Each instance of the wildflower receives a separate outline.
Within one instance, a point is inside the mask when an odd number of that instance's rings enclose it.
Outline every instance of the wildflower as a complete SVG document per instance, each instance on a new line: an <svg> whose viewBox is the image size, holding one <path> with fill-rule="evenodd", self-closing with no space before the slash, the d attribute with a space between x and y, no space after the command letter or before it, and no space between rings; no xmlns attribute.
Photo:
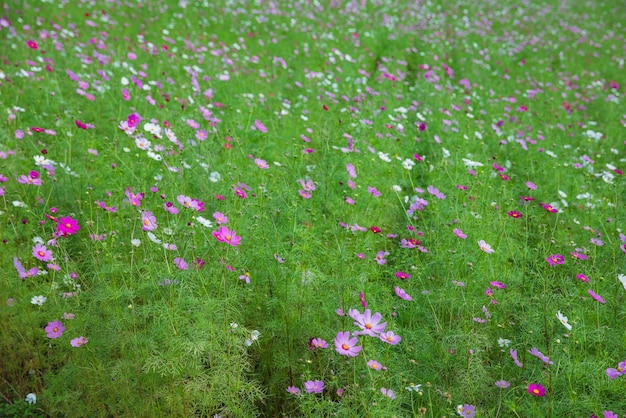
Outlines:
<svg viewBox="0 0 626 418"><path fill-rule="evenodd" d="M568 318L565 316L559 311L557 311L557 315L556 313L557 318L568 330L572 330L572 326L568 323Z"/></svg>
<svg viewBox="0 0 626 418"><path fill-rule="evenodd" d="M523 215L518 211L513 210L508 212L507 211L507 215L513 218L521 218Z"/></svg>
<svg viewBox="0 0 626 418"><path fill-rule="evenodd" d="M213 215L213 217L218 225L228 224L228 219L225 215L220 212L215 212Z"/></svg>
<svg viewBox="0 0 626 418"><path fill-rule="evenodd" d="M157 226L156 218L153 214L152 212L144 211L143 210L141 215L142 225L142 230L145 231L152 231L156 229L158 225Z"/></svg>
<svg viewBox="0 0 626 418"><path fill-rule="evenodd" d="M254 123L255 123L255 126L259 131L263 133L267 133L268 131L266 127L257 119Z"/></svg>
<svg viewBox="0 0 626 418"><path fill-rule="evenodd" d="M63 319L67 320L71 320L75 318L75 315L72 313L64 313L62 316Z"/></svg>
<svg viewBox="0 0 626 418"><path fill-rule="evenodd" d="M612 411L607 411L606 409L603 413L604 418L619 418L619 415L618 415Z"/></svg>
<svg viewBox="0 0 626 418"><path fill-rule="evenodd" d="M197 216L196 218L195 216L196 221L202 225L207 228L211 228L213 226L211 221L201 216Z"/></svg>
<svg viewBox="0 0 626 418"><path fill-rule="evenodd" d="M589 282L589 278L586 275L582 274L577 274L575 277L579 280L583 282Z"/></svg>
<svg viewBox="0 0 626 418"><path fill-rule="evenodd" d="M368 186L368 193L369 193L374 197L378 197L382 194L374 187Z"/></svg>
<svg viewBox="0 0 626 418"><path fill-rule="evenodd" d="M477 242L481 250L486 253L493 253L494 251L491 246L484 241L485 240L481 240Z"/></svg>
<svg viewBox="0 0 626 418"><path fill-rule="evenodd" d="M550 266L558 265L564 263L564 257L560 254L551 254L550 256L546 257L545 261L546 260Z"/></svg>
<svg viewBox="0 0 626 418"><path fill-rule="evenodd" d="M251 346L254 341L258 340L260 333L258 330L253 330L249 338L244 341L246 342L244 342L246 346Z"/></svg>
<svg viewBox="0 0 626 418"><path fill-rule="evenodd" d="M386 342L392 345L396 345L400 342L402 338L399 336L394 334L393 331L388 331L379 335L379 337L381 341Z"/></svg>
<svg viewBox="0 0 626 418"><path fill-rule="evenodd" d="M309 393L320 393L323 391L324 387L325 386L323 381L313 381L309 380L309 381L304 382L305 390Z"/></svg>
<svg viewBox="0 0 626 418"><path fill-rule="evenodd" d="M588 294L595 300L603 304L607 302L599 295L590 289L588 289Z"/></svg>
<svg viewBox="0 0 626 418"><path fill-rule="evenodd" d="M408 391L410 391L419 392L422 385L421 384L417 384L417 385L412 382L408 384L410 385L404 388Z"/></svg>
<svg viewBox="0 0 626 418"><path fill-rule="evenodd" d="M70 341L71 346L76 347L80 347L88 343L88 339L82 336L75 338Z"/></svg>
<svg viewBox="0 0 626 418"><path fill-rule="evenodd" d="M216 231L212 231L213 236L220 242L225 242L232 246L238 246L241 242L241 237L236 235L236 230L229 230L226 226L222 226Z"/></svg>
<svg viewBox="0 0 626 418"><path fill-rule="evenodd" d="M327 348L328 346L327 342L324 340L320 338L311 338L309 341L308 346L309 344L309 349L312 350L320 348Z"/></svg>
<svg viewBox="0 0 626 418"><path fill-rule="evenodd" d="M298 388L294 386L290 386L287 388L287 392L291 394L296 396L301 394L301 390Z"/></svg>
<svg viewBox="0 0 626 418"><path fill-rule="evenodd" d="M65 329L61 321L53 321L49 322L45 328L46 333L48 338L55 339L61 337Z"/></svg>
<svg viewBox="0 0 626 418"><path fill-rule="evenodd" d="M178 257L173 260L175 266L181 270L188 270L188 263L182 258Z"/></svg>
<svg viewBox="0 0 626 418"><path fill-rule="evenodd" d="M625 290L626 288L626 275L622 274L618 274L618 279L621 283L623 286Z"/></svg>
<svg viewBox="0 0 626 418"><path fill-rule="evenodd" d="M626 360L623 360L625 361L619 363L617 367L618 368L607 368L606 371L607 376L612 380L622 375L626 375Z"/></svg>
<svg viewBox="0 0 626 418"><path fill-rule="evenodd" d="M376 262L380 265L382 265L386 264L387 260L386 261L385 256L389 255L389 252L383 251L378 251L375 258Z"/></svg>
<svg viewBox="0 0 626 418"><path fill-rule="evenodd" d="M57 233L64 236L68 235L72 235L76 233L81 228L78 224L77 220L70 217L61 217L57 222Z"/></svg>
<svg viewBox="0 0 626 418"><path fill-rule="evenodd" d="M527 388L528 392L529 393L535 396L540 397L545 396L545 388L540 384L535 383L531 383Z"/></svg>
<svg viewBox="0 0 626 418"><path fill-rule="evenodd" d="M530 350L528 350L528 353L538 358L548 365L552 365L553 363L548 357L543 354L535 347L534 347Z"/></svg>
<svg viewBox="0 0 626 418"><path fill-rule="evenodd" d="M47 262L52 260L52 251L47 249L47 247L39 243L37 243L32 249L32 255L36 258L42 261Z"/></svg>
<svg viewBox="0 0 626 418"><path fill-rule="evenodd" d="M396 295L400 298L407 301L411 301L413 300L411 296L406 293L405 290L397 286L395 286L394 289Z"/></svg>
<svg viewBox="0 0 626 418"><path fill-rule="evenodd" d="M266 161L258 158L257 157L254 161L258 168L259 167L261 169L269 169L269 166Z"/></svg>
<svg viewBox="0 0 626 418"><path fill-rule="evenodd" d="M250 274L251 273L247 272L242 275L239 276L240 281L241 280L245 280L248 285L250 282Z"/></svg>
<svg viewBox="0 0 626 418"><path fill-rule="evenodd" d="M510 385L510 383L508 381L504 380L500 380L495 382L495 386L502 389L508 388Z"/></svg>
<svg viewBox="0 0 626 418"><path fill-rule="evenodd" d="M383 395L388 397L393 400L394 399L396 399L396 396L393 390L385 388L381 388L381 392Z"/></svg>
<svg viewBox="0 0 626 418"><path fill-rule="evenodd" d="M27 393L26 399L25 397L26 402L32 405L32 404L36 404L37 399L35 394L33 393L29 393L28 395Z"/></svg>
<svg viewBox="0 0 626 418"><path fill-rule="evenodd" d="M339 332L336 336L334 341L336 350L339 354L348 356L353 357L357 356L360 351L362 350L362 346L357 346L358 341L357 337L350 338L350 332L346 331L347 332Z"/></svg>
<svg viewBox="0 0 626 418"><path fill-rule="evenodd" d="M462 230L455 228L454 227L453 232L458 238L465 239L467 238L467 235L464 234Z"/></svg>
<svg viewBox="0 0 626 418"><path fill-rule="evenodd" d="M365 308L367 307L367 303L366 303L364 294L361 290L359 293L359 295L360 301L363 308Z"/></svg>
<svg viewBox="0 0 626 418"><path fill-rule="evenodd" d="M558 208L557 210L553 205L542 203L540 202L539 204L542 208L548 212L553 213L554 213L558 212Z"/></svg>
<svg viewBox="0 0 626 418"><path fill-rule="evenodd" d="M518 367L523 367L523 365L518 359L517 354L517 350L511 349L510 350L510 354L513 360Z"/></svg>
<svg viewBox="0 0 626 418"><path fill-rule="evenodd" d="M475 415L475 405L466 404L464 405L458 405L457 408L457 412L460 416L468 418L473 418Z"/></svg>
<svg viewBox="0 0 626 418"><path fill-rule="evenodd" d="M571 256L576 259L583 260L587 260L588 257L584 254L583 254L576 252L571 252Z"/></svg>
<svg viewBox="0 0 626 418"><path fill-rule="evenodd" d="M380 370L382 369L382 365L377 361L373 360L369 360L367 363L368 367L369 367L374 370Z"/></svg>
<svg viewBox="0 0 626 418"><path fill-rule="evenodd" d="M380 320L382 319L382 315L377 312L373 315L371 314L371 310L367 309L362 314L352 308L349 312L350 316L355 320L354 325L360 327L362 331L358 332L358 335L368 335L374 337L376 337L379 333L383 332L386 326L386 322L380 324Z"/></svg>
<svg viewBox="0 0 626 418"><path fill-rule="evenodd" d="M31 304L33 304L41 306L46 302L47 298L41 295L37 296L33 296L35 297L31 298Z"/></svg>

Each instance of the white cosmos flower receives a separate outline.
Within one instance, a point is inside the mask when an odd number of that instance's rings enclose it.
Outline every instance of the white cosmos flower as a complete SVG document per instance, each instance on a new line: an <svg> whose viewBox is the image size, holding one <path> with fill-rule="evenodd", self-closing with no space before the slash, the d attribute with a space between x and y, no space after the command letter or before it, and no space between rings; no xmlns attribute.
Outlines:
<svg viewBox="0 0 626 418"><path fill-rule="evenodd" d="M618 279L621 283L626 290L626 275L622 274L618 274Z"/></svg>
<svg viewBox="0 0 626 418"><path fill-rule="evenodd" d="M556 317L568 330L572 330L572 326L568 323L568 318L561 313L560 311L557 311Z"/></svg>

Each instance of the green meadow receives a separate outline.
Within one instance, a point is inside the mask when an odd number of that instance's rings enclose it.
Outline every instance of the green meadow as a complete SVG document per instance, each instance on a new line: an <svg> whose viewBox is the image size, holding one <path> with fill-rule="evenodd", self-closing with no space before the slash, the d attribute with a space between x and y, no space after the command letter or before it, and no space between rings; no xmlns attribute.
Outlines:
<svg viewBox="0 0 626 418"><path fill-rule="evenodd" d="M626 417L626 201L625 11L621 2L547 1L254 0L126 0L28 1L7 0L0 17L0 417Z"/></svg>

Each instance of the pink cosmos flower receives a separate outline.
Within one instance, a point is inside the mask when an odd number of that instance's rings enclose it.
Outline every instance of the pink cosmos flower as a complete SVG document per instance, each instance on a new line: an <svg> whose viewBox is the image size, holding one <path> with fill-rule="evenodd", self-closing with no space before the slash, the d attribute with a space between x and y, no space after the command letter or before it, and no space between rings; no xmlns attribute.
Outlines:
<svg viewBox="0 0 626 418"><path fill-rule="evenodd" d="M389 252L383 251L378 251L375 258L376 262L380 265L382 265L386 264L387 260L385 258L386 255L389 255Z"/></svg>
<svg viewBox="0 0 626 418"><path fill-rule="evenodd" d="M477 242L481 250L486 253L494 253L494 251L491 246L484 241L485 240L481 240Z"/></svg>
<svg viewBox="0 0 626 418"><path fill-rule="evenodd" d="M357 176L355 168L353 164L349 163L346 165L346 169L348 173L349 177L353 178L357 178Z"/></svg>
<svg viewBox="0 0 626 418"><path fill-rule="evenodd" d="M579 280L583 282L589 282L589 278L586 275L582 274L577 274L575 277Z"/></svg>
<svg viewBox="0 0 626 418"><path fill-rule="evenodd" d="M571 256L576 259L583 260L587 260L588 257L584 254L577 252L571 252Z"/></svg>
<svg viewBox="0 0 626 418"><path fill-rule="evenodd" d="M510 349L510 354L515 364L519 367L523 367L523 364L518 360L517 351L518 350Z"/></svg>
<svg viewBox="0 0 626 418"><path fill-rule="evenodd" d="M323 348L327 348L328 346L327 342L324 340L320 338L311 338L309 341L309 349L311 350Z"/></svg>
<svg viewBox="0 0 626 418"><path fill-rule="evenodd" d="M267 133L268 131L266 127L257 119L256 121L255 119L255 126L259 131L263 133Z"/></svg>
<svg viewBox="0 0 626 418"><path fill-rule="evenodd" d="M369 360L367 363L368 367L369 367L374 370L381 370L382 368L382 364L377 361L373 360Z"/></svg>
<svg viewBox="0 0 626 418"><path fill-rule="evenodd" d="M88 339L82 336L80 336L70 341L71 346L76 347L80 347L88 343Z"/></svg>
<svg viewBox="0 0 626 418"><path fill-rule="evenodd" d="M548 357L543 354L535 347L534 347L530 350L528 350L528 353L540 359L545 363L549 365L555 364Z"/></svg>
<svg viewBox="0 0 626 418"><path fill-rule="evenodd" d="M618 368L607 368L606 371L607 376L612 380L620 376L625 375L626 375L626 360L624 361L619 363L617 367Z"/></svg>
<svg viewBox="0 0 626 418"><path fill-rule="evenodd" d="M293 395L300 395L301 391L300 389L294 386L290 386L287 388L287 392Z"/></svg>
<svg viewBox="0 0 626 418"><path fill-rule="evenodd" d="M394 399L396 399L396 396L393 390L385 388L381 388L381 392L383 395L388 397L393 400Z"/></svg>
<svg viewBox="0 0 626 418"><path fill-rule="evenodd" d="M61 337L65 329L61 321L53 321L49 322L45 328L46 333L48 338L55 339Z"/></svg>
<svg viewBox="0 0 626 418"><path fill-rule="evenodd" d="M68 235L72 235L76 233L81 228L78 224L77 220L70 217L61 217L57 222L57 233L64 236Z"/></svg>
<svg viewBox="0 0 626 418"><path fill-rule="evenodd" d="M379 197L381 194L375 187L369 186L368 187L368 193L369 193L374 197Z"/></svg>
<svg viewBox="0 0 626 418"><path fill-rule="evenodd" d="M600 295L596 294L593 290L589 289L588 288L588 293L592 298L600 303L605 304L606 302Z"/></svg>
<svg viewBox="0 0 626 418"><path fill-rule="evenodd" d="M363 314L354 309L349 309L349 315L355 320L354 325L355 325L361 328L360 332L354 333L357 335L368 335L374 337L378 336L379 333L383 332L386 326L386 322L381 324L382 314L376 312L373 316L370 309L366 309Z"/></svg>
<svg viewBox="0 0 626 418"><path fill-rule="evenodd" d="M325 385L323 381L313 381L309 380L311 381L307 381L304 383L305 389L308 393L321 393L323 390Z"/></svg>
<svg viewBox="0 0 626 418"><path fill-rule="evenodd" d="M220 212L215 212L213 215L213 217L218 225L223 225L228 223L228 219L225 215Z"/></svg>
<svg viewBox="0 0 626 418"><path fill-rule="evenodd" d="M336 350L339 354L344 355L351 357L355 357L362 350L362 346L357 346L358 341L357 337L350 338L350 332L346 331L347 332L339 332L336 336L334 341Z"/></svg>
<svg viewBox="0 0 626 418"><path fill-rule="evenodd" d="M225 242L233 246L238 246L241 242L241 237L236 235L236 230L229 230L226 226L222 226L216 231L212 231L213 236L220 242Z"/></svg>
<svg viewBox="0 0 626 418"><path fill-rule="evenodd" d="M405 290L397 286L395 286L394 289L396 295L400 298L407 301L412 301L413 299L412 297L405 292Z"/></svg>
<svg viewBox="0 0 626 418"><path fill-rule="evenodd" d="M540 384L535 383L531 383L527 388L528 392L534 396L540 397L545 396L545 392L546 392L545 388Z"/></svg>
<svg viewBox="0 0 626 418"><path fill-rule="evenodd" d="M381 341L388 343L392 345L396 345L400 342L402 338L398 335L394 335L393 331L386 331L388 332L381 333L379 337Z"/></svg>
<svg viewBox="0 0 626 418"><path fill-rule="evenodd" d="M48 250L46 246L39 243L37 243L32 249L32 255L36 258L42 261L47 262L52 260L52 251Z"/></svg>
<svg viewBox="0 0 626 418"><path fill-rule="evenodd" d="M560 254L551 254L550 256L546 257L546 260L550 266L559 265L564 263L564 257Z"/></svg>
<svg viewBox="0 0 626 418"><path fill-rule="evenodd" d="M152 231L156 229L158 225L157 226L156 218L153 214L152 212L144 211L143 210L141 215L142 223L142 230L145 231Z"/></svg>
<svg viewBox="0 0 626 418"><path fill-rule="evenodd" d="M458 238L465 239L467 238L467 235L463 233L463 231L459 229L455 228L454 227L453 232Z"/></svg>
<svg viewBox="0 0 626 418"><path fill-rule="evenodd" d="M258 167L262 169L269 169L269 166L266 161L258 158L257 157L254 161L257 166Z"/></svg>
<svg viewBox="0 0 626 418"><path fill-rule="evenodd" d="M188 270L188 263L182 258L178 257L173 260L175 266L181 270Z"/></svg>

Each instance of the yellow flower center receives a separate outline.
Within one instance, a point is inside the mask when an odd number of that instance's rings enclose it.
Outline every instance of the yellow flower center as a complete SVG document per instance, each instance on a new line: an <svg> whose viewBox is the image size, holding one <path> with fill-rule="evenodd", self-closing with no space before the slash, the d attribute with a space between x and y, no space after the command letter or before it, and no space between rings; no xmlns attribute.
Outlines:
<svg viewBox="0 0 626 418"><path fill-rule="evenodd" d="M538 393L539 395L539 390L535 388L535 389L532 390L533 393L537 395Z"/></svg>
<svg viewBox="0 0 626 418"><path fill-rule="evenodd" d="M350 347L346 344L344 344L341 346L343 350L348 350L349 348Z"/></svg>

